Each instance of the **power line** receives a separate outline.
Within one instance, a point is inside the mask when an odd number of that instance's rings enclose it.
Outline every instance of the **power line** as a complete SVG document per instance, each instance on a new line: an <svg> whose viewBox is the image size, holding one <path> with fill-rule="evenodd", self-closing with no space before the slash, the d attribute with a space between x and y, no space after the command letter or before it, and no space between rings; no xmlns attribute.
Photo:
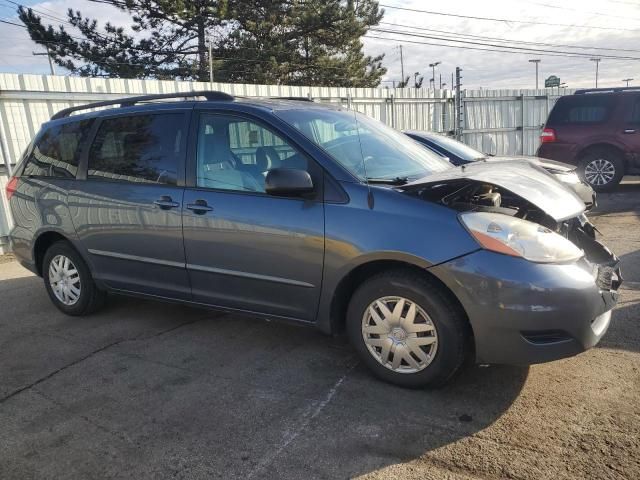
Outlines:
<svg viewBox="0 0 640 480"><path fill-rule="evenodd" d="M396 27L407 28L428 32L433 32L442 34L453 35L459 37L501 42L504 43L508 43L528 45L550 47L566 48L592 50L616 51L625 52L640 53L640 50L619 48L613 48L579 45L561 44L538 42L519 40L468 34L458 32L421 27L409 25L386 22L380 22L381 25L387 25Z"/></svg>
<svg viewBox="0 0 640 480"><path fill-rule="evenodd" d="M12 22L8 20L2 19L0 19L0 23L11 25L19 27L27 28L23 25Z"/></svg>
<svg viewBox="0 0 640 480"><path fill-rule="evenodd" d="M482 51L491 52L506 53L524 55L530 54L530 52L526 52L509 50L503 50L495 48L487 48L473 47L461 45L453 45L440 43L419 41L414 40L393 38L377 36L366 34L365 38L389 41L422 45L438 46L466 50ZM539 53L540 56L572 58L587 58L585 56L572 54L571 55L547 53Z"/></svg>
<svg viewBox="0 0 640 480"><path fill-rule="evenodd" d="M640 21L640 18L636 17L623 16L617 15L613 15L605 13L585 10L578 8L574 8L546 3L539 2L528 0L527 3L548 8L559 9L561 10L579 12L585 14L595 15L613 18L629 20Z"/></svg>
<svg viewBox="0 0 640 480"><path fill-rule="evenodd" d="M371 28L370 31L381 33L423 38L433 40L452 42L473 45L477 45L510 50L518 50L518 53L555 54L560 54L569 55L575 57L591 57L594 53L571 52L554 50L536 49L532 48L497 44L477 41L452 39L439 36L429 35L406 31ZM624 60L640 60L640 57L621 56L609 55L599 55L604 58Z"/></svg>
<svg viewBox="0 0 640 480"><path fill-rule="evenodd" d="M556 26L574 28L599 29L603 30L626 31L637 32L639 29L628 29L612 27L565 24L520 20L499 18L465 15L441 12L404 7L400 7L381 3L380 6L387 8L418 13L467 19L505 23L514 23L534 25Z"/></svg>

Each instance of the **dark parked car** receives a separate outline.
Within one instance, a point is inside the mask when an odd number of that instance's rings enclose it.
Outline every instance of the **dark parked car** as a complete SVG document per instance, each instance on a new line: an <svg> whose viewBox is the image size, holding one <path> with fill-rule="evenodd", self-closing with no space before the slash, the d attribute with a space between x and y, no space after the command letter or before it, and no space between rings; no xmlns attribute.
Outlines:
<svg viewBox="0 0 640 480"><path fill-rule="evenodd" d="M596 240L580 199L543 171L524 161L479 162L457 169L395 130L352 111L305 101L235 98L217 91L132 98L63 109L45 124L27 149L6 190L15 222L11 235L13 251L23 265L42 276L52 302L68 315L85 315L102 306L106 292L133 294L314 325L327 334L346 330L361 359L380 378L405 386L437 385L447 381L469 357L480 363L530 364L574 355L595 345L607 331L620 282L617 258ZM116 107L82 113L85 108ZM184 101L160 101L181 95Z"/></svg>
<svg viewBox="0 0 640 480"><path fill-rule="evenodd" d="M455 166L459 166L478 161L526 160L543 168L574 191L584 202L588 211L596 205L596 195L593 189L577 175L575 166L570 165L555 161L537 157L521 156L508 157L504 156L494 156L483 153L465 144L447 136L421 131L405 131L404 133L435 153L442 156Z"/></svg>
<svg viewBox="0 0 640 480"><path fill-rule="evenodd" d="M538 156L577 165L579 174L598 191L605 191L617 185L625 175L640 175L640 89L633 88L579 90L573 95L561 97L552 109L541 136L541 144L537 152Z"/></svg>

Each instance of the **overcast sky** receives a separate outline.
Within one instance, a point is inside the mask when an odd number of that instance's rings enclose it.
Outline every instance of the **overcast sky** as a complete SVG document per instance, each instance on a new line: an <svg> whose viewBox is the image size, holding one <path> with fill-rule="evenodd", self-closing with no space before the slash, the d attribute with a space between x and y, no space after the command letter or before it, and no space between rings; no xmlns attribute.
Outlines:
<svg viewBox="0 0 640 480"><path fill-rule="evenodd" d="M553 0L460 0L453 2L418 0L385 0L380 2L385 11L383 23L378 29L411 31L424 36L437 37L443 35L433 30L461 34L485 37L481 39L465 37L465 40L483 43L497 43L492 38L559 45L555 47L519 44L532 49L593 54L603 57L600 63L600 86L621 86L623 78L636 78L635 86L640 83L640 0L564 0L560 2ZM595 63L590 61L588 56L581 58L563 57L534 52L529 54L494 52L467 49L471 47L482 49L493 48L485 45L455 44L466 49L438 46L433 43L453 43L431 38L413 37L390 33L370 32L371 36L384 37L388 40L364 38L365 50L370 55L385 54L384 65L389 69L384 81L400 80L401 76L399 46L403 45L405 76L418 71L425 75L425 87L432 75L428 63L441 62L436 71L436 82L441 74L448 86L456 66L463 68L463 88L535 88L535 67L527 60L540 58L540 83L551 74L556 75L571 88L593 86L595 78ZM24 29L0 23L0 37L3 47L0 57L0 72L49 73L46 56L32 56L32 51L43 51L30 41ZM126 25L127 16L111 7L82 0L36 2L15 0L50 15L65 18L66 9L72 7L103 22L107 19L117 25ZM0 0L0 19L16 21L14 1ZM487 17L501 20L489 21L394 9L389 6L474 17ZM631 51L573 49L566 46L596 47ZM607 55L639 58L634 60L607 59ZM534 22L563 25L541 25Z"/></svg>

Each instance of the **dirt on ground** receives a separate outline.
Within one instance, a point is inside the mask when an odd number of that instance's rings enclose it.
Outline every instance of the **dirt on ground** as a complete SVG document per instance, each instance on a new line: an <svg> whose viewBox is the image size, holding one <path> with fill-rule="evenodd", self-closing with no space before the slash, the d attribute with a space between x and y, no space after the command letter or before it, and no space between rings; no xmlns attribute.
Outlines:
<svg viewBox="0 0 640 480"><path fill-rule="evenodd" d="M12 254L8 253L6 254L0 254L0 264L7 263L15 261L15 257Z"/></svg>

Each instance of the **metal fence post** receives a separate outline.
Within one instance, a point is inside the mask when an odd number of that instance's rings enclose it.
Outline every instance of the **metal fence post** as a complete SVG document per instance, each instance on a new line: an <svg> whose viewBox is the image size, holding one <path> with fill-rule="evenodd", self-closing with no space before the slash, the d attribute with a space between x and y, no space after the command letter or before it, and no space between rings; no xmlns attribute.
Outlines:
<svg viewBox="0 0 640 480"><path fill-rule="evenodd" d="M9 153L8 145L5 140L7 140L4 127L1 116L0 117L0 146L5 166L7 170L8 176L10 177L12 176L12 172L11 159Z"/></svg>
<svg viewBox="0 0 640 480"><path fill-rule="evenodd" d="M392 125L390 125L394 128L396 128L396 121L395 102L395 98L394 94L391 94L390 100L391 98L391 115Z"/></svg>
<svg viewBox="0 0 640 480"><path fill-rule="evenodd" d="M460 67L456 67L456 83L455 87L456 103L457 106L456 111L456 125L455 129L456 133L455 135L457 140L462 141L463 135L464 124L463 111L463 101L461 87L461 74L462 70Z"/></svg>
<svg viewBox="0 0 640 480"><path fill-rule="evenodd" d="M525 112L525 95L526 94L522 93L521 100L521 123L522 127L521 134L521 154L525 156L525 137L526 139L525 132L525 121L526 117Z"/></svg>

